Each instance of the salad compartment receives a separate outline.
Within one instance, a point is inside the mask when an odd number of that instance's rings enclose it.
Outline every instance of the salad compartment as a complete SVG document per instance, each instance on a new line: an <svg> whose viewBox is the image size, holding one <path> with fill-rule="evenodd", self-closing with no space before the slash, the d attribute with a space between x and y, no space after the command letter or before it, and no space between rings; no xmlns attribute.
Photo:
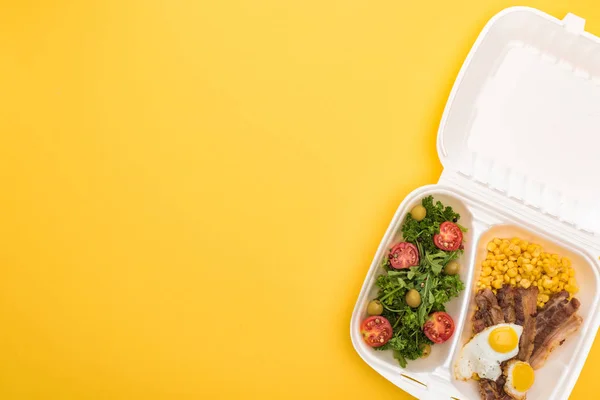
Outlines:
<svg viewBox="0 0 600 400"><path fill-rule="evenodd" d="M368 346L361 337L360 330L360 324L367 316L367 305L371 299L377 297L378 289L375 282L378 276L384 272L382 264L390 247L395 243L402 241L401 227L406 217L407 213L425 197L432 195L435 201L440 201L446 206L450 206L461 216L459 223L468 230L464 235L465 245L464 254L457 260L462 266L459 275L465 286L459 296L446 303L446 311L454 320L458 332L461 328L461 314L468 298L466 294L471 284L470 279L472 273L470 265L475 253L473 244L475 243L473 220L468 207L463 198L452 190L435 185L420 188L408 195L398 209L379 247L371 265L355 307L351 322L351 333L352 341L356 350L366 362L377 370L382 369L396 375L403 374L430 372L440 366L448 363L457 340L456 334L449 340L442 344L435 344L429 357L416 360L409 360L407 367L403 369L393 357L392 351L378 351ZM421 382L417 376L409 376L417 381Z"/></svg>

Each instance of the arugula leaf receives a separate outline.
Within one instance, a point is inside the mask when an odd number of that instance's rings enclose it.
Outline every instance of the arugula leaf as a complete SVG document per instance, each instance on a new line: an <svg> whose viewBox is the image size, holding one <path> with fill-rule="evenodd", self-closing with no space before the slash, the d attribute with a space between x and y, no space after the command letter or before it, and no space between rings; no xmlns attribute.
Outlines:
<svg viewBox="0 0 600 400"><path fill-rule="evenodd" d="M433 273L437 275L441 272L444 267L443 263L446 259L446 254L443 250L433 254L426 254L425 260L431 269Z"/></svg>
<svg viewBox="0 0 600 400"><path fill-rule="evenodd" d="M394 358L398 360L399 364L402 368L406 368L407 364L406 358L403 356L402 352L398 350L394 350L393 355L394 353Z"/></svg>

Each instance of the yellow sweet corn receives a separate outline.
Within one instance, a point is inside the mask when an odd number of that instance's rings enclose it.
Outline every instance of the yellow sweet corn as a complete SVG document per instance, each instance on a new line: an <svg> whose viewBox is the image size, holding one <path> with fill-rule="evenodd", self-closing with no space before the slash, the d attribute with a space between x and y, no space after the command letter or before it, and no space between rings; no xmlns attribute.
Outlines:
<svg viewBox="0 0 600 400"><path fill-rule="evenodd" d="M542 308L548 300L549 296L562 290L566 290L572 295L579 290L575 277L575 272L568 257L563 257L558 254L545 252L540 245L516 238L505 239L495 238L486 244L487 255L481 265L481 275L477 285L482 288L490 288L495 292L505 284L527 288L534 286L539 289L538 306Z"/></svg>
<svg viewBox="0 0 600 400"><path fill-rule="evenodd" d="M521 279L521 281L519 283L521 286L522 287L526 289L530 287L531 286L531 282L527 279Z"/></svg>

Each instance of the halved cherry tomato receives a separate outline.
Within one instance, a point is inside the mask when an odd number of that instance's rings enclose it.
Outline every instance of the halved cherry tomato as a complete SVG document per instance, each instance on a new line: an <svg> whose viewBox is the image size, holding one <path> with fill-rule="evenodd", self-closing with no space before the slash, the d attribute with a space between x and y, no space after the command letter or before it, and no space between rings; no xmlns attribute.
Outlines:
<svg viewBox="0 0 600 400"><path fill-rule="evenodd" d="M380 347L386 344L392 338L392 327L389 321L385 318L381 316L371 316L363 321L360 328L363 338L368 345L372 347Z"/></svg>
<svg viewBox="0 0 600 400"><path fill-rule="evenodd" d="M447 251L453 251L459 249L462 243L463 239L463 235L461 229L455 224L451 222L447 221L440 224L440 233L435 235L434 236L434 242L437 247L442 250Z"/></svg>
<svg viewBox="0 0 600 400"><path fill-rule="evenodd" d="M401 242L392 247L388 256L390 261L391 266L395 269L402 269L411 267L419 264L419 254L416 246L410 243L406 242Z"/></svg>
<svg viewBox="0 0 600 400"><path fill-rule="evenodd" d="M426 336L433 342L438 344L443 343L449 339L454 334L455 327L453 319L446 312L436 312L430 315L430 316L423 326L423 330Z"/></svg>

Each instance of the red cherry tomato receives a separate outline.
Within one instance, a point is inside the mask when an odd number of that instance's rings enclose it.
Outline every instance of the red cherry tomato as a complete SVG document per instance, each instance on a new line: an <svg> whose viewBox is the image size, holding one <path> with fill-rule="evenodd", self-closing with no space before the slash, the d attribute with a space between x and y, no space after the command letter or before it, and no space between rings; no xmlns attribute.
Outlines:
<svg viewBox="0 0 600 400"><path fill-rule="evenodd" d="M402 269L411 267L419 264L419 254L416 246L410 243L406 242L402 242L397 244L392 247L388 256L390 261L391 266L395 269Z"/></svg>
<svg viewBox="0 0 600 400"><path fill-rule="evenodd" d="M434 235L434 242L437 247L442 250L447 251L453 251L459 249L462 243L463 239L463 235L461 229L455 224L451 222L447 221L440 224L440 232L441 233Z"/></svg>
<svg viewBox="0 0 600 400"><path fill-rule="evenodd" d="M443 343L449 339L454 334L455 327L453 319L446 312L436 312L430 315L430 316L423 326L423 330L426 336L433 342L438 344Z"/></svg>
<svg viewBox="0 0 600 400"><path fill-rule="evenodd" d="M385 318L381 316L371 316L363 321L360 328L363 338L368 345L372 347L380 347L386 344L392 338L392 327L389 321Z"/></svg>

